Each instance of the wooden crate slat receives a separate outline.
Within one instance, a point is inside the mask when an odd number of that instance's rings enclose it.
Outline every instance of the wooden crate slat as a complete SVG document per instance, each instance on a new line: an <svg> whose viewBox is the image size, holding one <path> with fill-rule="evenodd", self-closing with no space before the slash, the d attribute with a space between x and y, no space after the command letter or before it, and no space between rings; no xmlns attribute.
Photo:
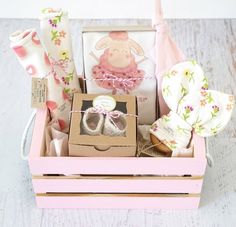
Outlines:
<svg viewBox="0 0 236 227"><path fill-rule="evenodd" d="M107 180L105 179L68 179L34 179L32 180L35 193L58 192L97 192L95 193L104 192L111 193L115 192L138 193L200 193L202 185L203 179L195 180L168 179L160 180L150 179L149 180L145 179L134 179L136 180L124 179Z"/></svg>
<svg viewBox="0 0 236 227"><path fill-rule="evenodd" d="M107 157L108 158L86 157L40 157L29 160L30 169L33 175L50 174L62 174L66 175L77 174L119 174L123 175L130 174L143 174L166 175L204 175L206 164L206 159L188 158L144 158L132 157L128 158L122 157L113 158Z"/></svg>
<svg viewBox="0 0 236 227"><path fill-rule="evenodd" d="M91 209L89 208L96 209L194 209L198 208L200 197L198 196L191 197L187 196L175 197L158 197L150 196L152 197L122 196L78 196L36 196L36 200L38 208L80 208Z"/></svg>

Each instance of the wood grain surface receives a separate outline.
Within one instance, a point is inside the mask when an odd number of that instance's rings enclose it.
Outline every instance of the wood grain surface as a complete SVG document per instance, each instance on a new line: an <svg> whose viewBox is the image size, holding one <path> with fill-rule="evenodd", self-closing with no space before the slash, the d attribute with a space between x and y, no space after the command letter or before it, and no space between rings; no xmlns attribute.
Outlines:
<svg viewBox="0 0 236 227"><path fill-rule="evenodd" d="M39 31L39 23L35 20L0 20L0 143L0 225L5 227L18 226L30 227L45 226L112 227L131 227L188 226L201 227L210 226L215 227L219 226L230 227L236 226L236 120L235 110L231 122L225 130L215 137L209 139L209 150L214 159L216 165L212 168L208 168L205 176L200 209L191 211L169 211L147 210L78 210L36 209L35 200L27 161L22 161L20 157L20 143L23 130L32 110L30 108L30 79L18 62L9 47L8 35L18 29L35 27ZM209 80L211 88L230 93L236 95L236 20L168 20L173 36L188 58L195 59L202 65ZM120 25L150 25L150 20L97 20L73 20L71 24L75 59L79 73L81 70L81 42L80 31L83 26L115 24Z"/></svg>

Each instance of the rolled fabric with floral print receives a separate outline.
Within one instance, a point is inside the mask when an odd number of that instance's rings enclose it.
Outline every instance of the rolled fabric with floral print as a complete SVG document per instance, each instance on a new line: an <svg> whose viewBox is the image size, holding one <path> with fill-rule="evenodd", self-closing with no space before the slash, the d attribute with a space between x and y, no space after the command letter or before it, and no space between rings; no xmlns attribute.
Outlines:
<svg viewBox="0 0 236 227"><path fill-rule="evenodd" d="M58 77L49 61L48 56L44 48L41 44L39 37L34 29L30 29L23 31L17 31L11 34L10 37L11 44L10 45L24 69L25 69L30 76L38 78L47 78L47 100L46 104L50 112L52 119L55 119L59 121L61 131L68 133L69 126L69 115L71 108L71 104L63 94L63 88L60 84Z"/></svg>
<svg viewBox="0 0 236 227"><path fill-rule="evenodd" d="M74 92L81 92L81 89L79 83L73 58L71 36L69 28L69 23L68 16L67 12L62 11L61 9L57 10L51 8L47 8L42 11L42 14L40 20L40 25L42 33L42 40L48 52L49 57L50 61L53 65L56 72L64 89L63 90L64 96L68 96L71 101L72 96Z"/></svg>
<svg viewBox="0 0 236 227"><path fill-rule="evenodd" d="M215 135L224 129L231 117L234 104L234 96L226 94L213 90L207 90L208 85L202 69L196 62L192 61L176 64L163 78L162 89L163 96L168 106L171 110L168 115L164 115L153 124L150 130L152 142L156 142L159 141L166 145L172 152L172 156L176 157L181 156L191 157L193 150L188 148L189 143L192 136L192 132L202 137L206 137Z"/></svg>

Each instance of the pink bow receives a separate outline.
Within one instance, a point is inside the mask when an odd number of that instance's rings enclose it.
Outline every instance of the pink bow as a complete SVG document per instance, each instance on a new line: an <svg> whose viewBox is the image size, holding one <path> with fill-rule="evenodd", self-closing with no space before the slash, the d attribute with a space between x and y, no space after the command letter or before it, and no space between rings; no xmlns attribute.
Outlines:
<svg viewBox="0 0 236 227"><path fill-rule="evenodd" d="M134 80L141 79L139 78L121 78L114 75L112 74L107 73L103 74L103 76L104 79L99 79L97 80L107 81L111 81L112 83L112 85L113 89L117 89L116 88L115 82L118 82L122 84L124 88L125 93L126 92L130 90L134 85L134 81L132 80L136 79Z"/></svg>
<svg viewBox="0 0 236 227"><path fill-rule="evenodd" d="M118 118L122 115L127 115L121 112L116 110L114 111L108 111L101 107L94 107L88 112L93 113L103 114L111 118L117 119Z"/></svg>
<svg viewBox="0 0 236 227"><path fill-rule="evenodd" d="M69 66L67 65L72 61L68 59L61 59L57 61L53 58L51 56L50 58L50 62L54 69L55 65L56 66L61 69L65 76L66 75L68 74L65 69ZM58 78L63 85L64 83L61 76L59 77Z"/></svg>

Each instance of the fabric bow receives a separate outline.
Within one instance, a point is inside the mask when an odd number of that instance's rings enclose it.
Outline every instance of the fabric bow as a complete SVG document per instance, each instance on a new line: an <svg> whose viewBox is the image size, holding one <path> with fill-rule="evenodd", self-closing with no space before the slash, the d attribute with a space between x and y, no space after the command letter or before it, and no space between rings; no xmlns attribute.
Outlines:
<svg viewBox="0 0 236 227"><path fill-rule="evenodd" d="M108 111L103 108L104 107L96 106L98 107L94 107L89 110L90 113L95 113L102 114L115 119L115 118L119 118L122 115L126 115L126 114L120 111L114 110L116 111ZM87 112L85 111L80 111L83 112Z"/></svg>
<svg viewBox="0 0 236 227"><path fill-rule="evenodd" d="M162 93L165 101L171 111L166 115L164 115L155 122L153 124L149 132L157 138L169 148L172 150L172 156L192 156L192 149L187 148L190 142L192 136L192 132L200 136L205 137L216 135L218 133L226 126L230 119L234 104L234 96L226 94L213 90L208 90L208 82L201 67L194 61L185 61L187 62L182 62L173 66L165 75L162 82ZM185 155L181 154L182 151L186 152Z"/></svg>

